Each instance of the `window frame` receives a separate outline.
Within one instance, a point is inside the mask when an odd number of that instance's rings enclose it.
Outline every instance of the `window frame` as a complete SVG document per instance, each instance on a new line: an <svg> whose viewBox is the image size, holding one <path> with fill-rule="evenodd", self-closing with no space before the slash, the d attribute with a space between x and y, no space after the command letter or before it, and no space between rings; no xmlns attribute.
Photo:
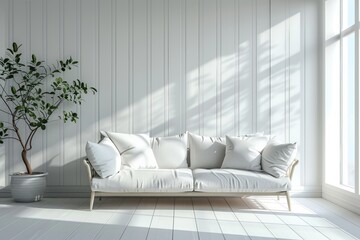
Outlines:
<svg viewBox="0 0 360 240"><path fill-rule="evenodd" d="M339 42L339 73L340 87L339 91L340 95L340 113L339 120L340 124L339 128L340 132L340 137L339 141L340 145L340 156L339 162L335 165L339 164L338 176L339 178L336 182L332 183L325 181L325 184L335 185L335 186L345 190L359 195L360 191L360 165L359 161L360 155L360 116L360 85L359 81L360 55L359 53L360 49L359 45L360 23L360 11L359 0L355 0L355 17L354 24L343 30L343 17L344 13L343 8L345 0L339 0L339 9L337 10L339 14L339 29L338 33L327 38L325 38L325 48L330 45L336 42ZM354 180L355 182L354 187L343 184L344 174L344 170L346 161L344 161L344 125L344 109L343 105L344 99L344 91L343 87L344 83L344 61L343 57L344 51L344 39L352 33L355 35L355 70L354 74L355 78L355 105L354 103L355 111L355 142L354 140L355 148L355 163ZM329 161L325 160L323 164L331 164ZM326 112L325 117L324 121L326 121ZM325 171L328 168L324 167ZM326 32L324 36L328 35ZM325 62L323 66L326 66ZM325 174L329 174L326 171ZM324 24L325 27L326 22Z"/></svg>

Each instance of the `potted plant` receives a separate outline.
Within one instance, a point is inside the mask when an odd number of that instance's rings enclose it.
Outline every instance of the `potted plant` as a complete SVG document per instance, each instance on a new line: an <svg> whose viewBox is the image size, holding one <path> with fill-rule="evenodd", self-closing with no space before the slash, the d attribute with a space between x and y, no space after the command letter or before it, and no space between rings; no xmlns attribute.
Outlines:
<svg viewBox="0 0 360 240"><path fill-rule="evenodd" d="M21 153L22 160L26 168L26 172L11 174L11 192L15 201L24 202L41 201L46 185L46 177L47 173L38 172L34 172L28 159L27 154L33 147L33 139L38 130L45 130L51 116L59 114L65 123L69 120L75 123L78 118L78 113L71 111L64 111L60 113L57 111L63 102L69 102L80 105L83 101L83 95L91 92L95 94L96 89L77 79L71 82L66 81L61 77L63 72L70 70L79 63L71 58L62 61L58 61L55 65L49 66L43 61L37 60L36 56L32 54L31 61L27 62L22 61L20 49L21 45L13 43L11 48L7 49L5 58L0 58L0 145L6 140L15 140L19 142L22 150Z"/></svg>

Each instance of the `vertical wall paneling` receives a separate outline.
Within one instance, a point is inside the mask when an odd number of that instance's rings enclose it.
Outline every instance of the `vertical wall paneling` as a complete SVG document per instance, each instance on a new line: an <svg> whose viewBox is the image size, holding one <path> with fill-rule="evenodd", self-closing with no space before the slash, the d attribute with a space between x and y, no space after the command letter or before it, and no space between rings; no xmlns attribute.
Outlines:
<svg viewBox="0 0 360 240"><path fill-rule="evenodd" d="M217 136L216 127L216 121L217 117L216 113L217 95L216 76L217 64L216 60L217 54L217 47L216 18L217 4L216 0L208 0L203 6L202 22L201 61L202 71L201 75L202 97L202 121L204 133L203 134L211 136Z"/></svg>
<svg viewBox="0 0 360 240"><path fill-rule="evenodd" d="M253 79L252 72L253 54L253 41L252 28L253 30L252 21L252 14L254 1L250 0L244 0L239 7L239 41L238 45L239 57L239 100L238 98L239 106L239 117L240 133L244 134L252 132L253 126L253 113L252 115L253 107Z"/></svg>
<svg viewBox="0 0 360 240"><path fill-rule="evenodd" d="M64 185L77 185L77 180L76 178L77 174L77 162L79 162L78 152L77 149L79 148L77 139L79 125L69 122L64 125L64 147L64 151L63 152L64 156L64 160L63 175ZM63 21L64 29L63 38L64 52L63 57L66 58L72 57L74 59L78 60L76 55L77 49L77 16L77 10L76 1L68 0L64 0L64 14ZM64 79L67 81L72 81L79 78L78 73L79 69L76 68L71 71L64 74ZM68 110L77 111L77 107L71 104L64 103L64 109L68 111ZM78 161L74 161L75 158Z"/></svg>
<svg viewBox="0 0 360 240"><path fill-rule="evenodd" d="M235 63L234 72L235 70L234 77L234 100L234 132L236 136L240 135L239 120L240 122L239 105L240 105L238 100L240 96L239 91L239 66L240 62L239 57L239 32L240 34L239 27L239 10L240 2L235 0L234 5L234 12L235 10L234 17L234 65Z"/></svg>
<svg viewBox="0 0 360 240"><path fill-rule="evenodd" d="M46 146L47 150L46 152L47 170L52 177L48 179L48 185L60 185L61 172L60 168L61 164L60 147L60 141L61 141L59 133L60 121L56 114L59 114L60 111L54 114L54 116L49 119L49 123L46 130ZM60 1L56 0L47 1L46 10L48 13L51 12L51 14L47 14L46 21L46 40L47 38L46 47L46 59L50 64L54 64L60 57L60 5ZM50 84L48 81L48 90Z"/></svg>
<svg viewBox="0 0 360 240"><path fill-rule="evenodd" d="M320 48L318 43L320 29L317 25L313 25L314 21L318 21L318 14L320 1L315 1L305 0L305 7L306 11L305 22L305 58L305 82L304 91L305 106L303 107L305 119L304 117L305 124L302 128L305 134L304 141L305 146L302 147L305 150L304 159L310 159L314 157L317 159L321 159L318 144L320 140L317 127L321 119L320 119L318 103L319 99L319 72L317 71L319 64L319 57L318 52ZM304 176L304 185L317 185L321 180L321 175L317 172L321 167L321 163L319 160L312 163L305 161L303 166Z"/></svg>
<svg viewBox="0 0 360 240"><path fill-rule="evenodd" d="M23 44L21 48L23 55L22 57L26 58L27 50L28 49L27 42L27 24L23 24L27 22L27 4L22 2L21 0L13 1L13 6L14 12L18 12L20 16L16 17L12 16L13 26L13 30L12 35L13 41ZM12 171L23 171L25 170L22 164L21 155L21 147L18 142L14 142L12 152L12 157L14 158L13 162ZM19 124L22 126L20 133L24 138L27 131L23 124Z"/></svg>
<svg viewBox="0 0 360 240"><path fill-rule="evenodd" d="M116 3L116 32L115 30L116 38L116 64L115 68L116 74L116 87L115 91L116 111L116 131L123 132L130 132L130 115L129 88L130 74L129 70L130 64L130 55L129 46L130 28L129 26L130 22L129 1L117 0Z"/></svg>
<svg viewBox="0 0 360 240"><path fill-rule="evenodd" d="M59 178L60 186L64 184L64 162L64 125L65 123L61 120L59 120L59 126L58 130L59 138L59 144L58 142L59 148ZM64 59L64 0L60 0L59 3L59 55L58 59ZM59 113L58 115L62 114L64 110L64 104L61 104L59 109ZM61 74L62 77L65 77L64 74Z"/></svg>
<svg viewBox="0 0 360 240"><path fill-rule="evenodd" d="M9 42L7 37L9 34L8 27L10 26L9 23L9 10L8 12L9 6L9 1L1 1L0 4L0 32L3 33L1 38L0 36L0 56L4 55ZM7 185L8 179L9 168L8 163L9 162L5 160L9 157L9 146L10 146L7 141L5 144L0 145L0 188ZM0 117L0 121L7 121L8 117L1 113ZM2 102L0 100L0 106L4 106Z"/></svg>
<svg viewBox="0 0 360 240"><path fill-rule="evenodd" d="M286 129L286 101L285 103L286 95L286 63L287 59L286 52L286 41L287 37L286 30L286 0L272 0L271 3L271 134L277 136L281 141L285 141Z"/></svg>
<svg viewBox="0 0 360 240"><path fill-rule="evenodd" d="M147 113L149 117L148 121L148 128L151 128L147 130L153 136L153 132L149 130L152 129L153 124L152 107L152 95L153 97L152 90L152 2L153 1L149 0L146 7L147 9L147 30L146 34L147 44L147 54L146 52L147 58L147 70L146 68L147 74L147 82L146 80L147 86L147 93L148 91L147 100Z"/></svg>
<svg viewBox="0 0 360 240"><path fill-rule="evenodd" d="M165 136L166 117L165 102L166 101L165 94L165 90L168 86L166 85L165 76L166 67L165 64L165 53L166 55L165 46L165 1L161 0L152 0L151 9L151 70L152 68L150 77L151 81L151 117L152 115L151 123L152 135L157 136Z"/></svg>
<svg viewBox="0 0 360 240"><path fill-rule="evenodd" d="M81 0L76 0L76 22L74 22L76 26L76 52L74 52L76 59L80 61L80 63L76 69L78 78L81 78L81 46ZM78 121L76 130L77 130L76 134L77 148L77 153L78 159L81 159L83 153L83 149L81 147L81 124L82 120L81 115L81 111L80 106L77 106L76 109L80 117L79 121ZM82 165L81 161L76 161L76 167L77 173L81 173L83 168L82 169L83 163ZM76 177L76 185L80 185L81 179L81 174L77 174Z"/></svg>
<svg viewBox="0 0 360 240"><path fill-rule="evenodd" d="M31 161L35 170L49 172L49 191L58 192L79 188L88 191L88 182L85 170L80 160L84 157L86 141L99 141L99 130L108 130L122 132L149 132L153 136L164 136L177 134L187 131L210 136L237 135L256 131L274 135L281 141L297 142L299 147L300 168L295 173L294 187L300 191L319 192L321 187L318 129L321 120L317 118L318 102L318 17L319 1L303 0L142 0L17 0L0 2L0 30L6 36L0 39L0 54L4 52L12 40L23 44L24 58L30 58L31 52L51 64L58 59L72 57L80 62L79 67L62 75L68 81L78 78L99 89L99 94L86 96L84 104L80 107L64 104L63 109L80 111L79 124L68 123L64 124L55 115L51 120L47 130L36 134L34 148L31 152ZM16 171L25 170L20 158L20 147L15 141L0 148L0 165L0 186L9 184L7 174Z"/></svg>
<svg viewBox="0 0 360 240"><path fill-rule="evenodd" d="M234 121L234 99L235 93L234 88L236 63L235 56L235 33L234 29L235 11L235 5L234 0L225 0L221 2L221 45L220 44L221 50L221 135L234 135L235 124Z"/></svg>
<svg viewBox="0 0 360 240"><path fill-rule="evenodd" d="M252 77L252 127L251 132L257 132L257 92L258 88L257 79L257 54L258 50L257 45L257 12L258 0L254 0L252 3L252 10L251 14L252 20L252 42L253 46L252 51L252 61L251 65Z"/></svg>
<svg viewBox="0 0 360 240"><path fill-rule="evenodd" d="M199 91L199 25L199 0L186 0L186 50L186 94L185 98L186 104L186 130L199 134L200 130L199 121L200 123L199 110L199 98L200 100Z"/></svg>
<svg viewBox="0 0 360 240"><path fill-rule="evenodd" d="M216 0L216 59L215 57L216 65L216 117L216 136L219 136L221 131L221 2L220 0ZM239 52L238 50L238 54L239 56ZM239 14L237 15L240 15L240 11Z"/></svg>
<svg viewBox="0 0 360 240"><path fill-rule="evenodd" d="M271 112L270 95L270 58L271 54L270 47L270 0L257 0L257 13L256 11L257 19L256 23L257 25L257 41L256 39L257 47L256 55L257 59L257 94L256 92L257 100L257 132L263 132L269 135L270 131L270 116Z"/></svg>
<svg viewBox="0 0 360 240"><path fill-rule="evenodd" d="M116 41L117 37L116 32L116 0L111 0L111 11L110 9L111 15L111 86L112 84L111 93L111 121L112 131L116 131L114 130L117 129L116 113L117 106L117 102L115 97L117 85L116 80L117 76L116 75L116 69L117 61L116 52L117 54L116 45Z"/></svg>
<svg viewBox="0 0 360 240"><path fill-rule="evenodd" d="M129 1L129 11L128 9L129 15L129 66L129 90L128 88L129 94L129 107L130 119L129 124L130 132L134 132L134 122L133 124L134 118L134 40L133 42L134 36L134 3L133 1Z"/></svg>
<svg viewBox="0 0 360 240"><path fill-rule="evenodd" d="M29 38L30 42L30 50L31 54L35 54L39 60L44 60L43 45L44 45L42 36L43 34L43 7L42 0L36 0L30 2L30 23L31 29ZM33 148L31 151L31 163L35 171L44 171L45 167L44 166L45 162L43 158L43 131L39 130L34 137L34 142L38 144L33 144Z"/></svg>
<svg viewBox="0 0 360 240"><path fill-rule="evenodd" d="M95 64L97 60L96 57L97 55L95 50L97 49L96 43L97 39L95 28L98 14L96 0L80 0L80 25L81 23L80 30L80 79L86 81L89 85L94 86L96 85L96 75L97 67ZM99 94L97 98L88 94L84 99L87 102L81 108L81 141L80 139L81 156L85 156L85 146L87 141L96 141L98 138L98 133L96 132L97 118L97 102L94 100L99 100ZM81 164L80 169L80 185L87 185L88 181L85 170Z"/></svg>
<svg viewBox="0 0 360 240"><path fill-rule="evenodd" d="M286 0L285 5L286 8L285 13L285 19L286 17L285 24L285 88L284 93L285 91L285 97L284 101L285 105L285 136L284 141L288 142L289 140L289 134L290 128L289 130L290 114L290 87L289 89L290 83L290 57L291 59L290 50L290 37L292 33L290 30L290 2Z"/></svg>
<svg viewBox="0 0 360 240"><path fill-rule="evenodd" d="M204 88L203 83L204 75L203 52L204 35L203 31L204 27L203 28L204 22L204 5L206 5L203 0L199 0L198 11L198 55L198 78L199 76L198 83L199 90L198 94L199 96L198 100L199 122L199 134L203 136L204 128L204 97L203 99L204 93Z"/></svg>
<svg viewBox="0 0 360 240"><path fill-rule="evenodd" d="M289 137L288 141L297 143L301 151L298 151L298 158L303 160L303 146L304 140L301 131L303 123L302 110L304 105L303 102L304 98L302 93L304 92L303 86L304 78L304 39L305 41L304 32L304 2L290 1L289 4L289 43L289 66L290 74L289 72L288 101L288 107L287 114L289 118L289 122L288 129ZM294 183L300 184L300 175L298 174L300 169L297 169L294 179Z"/></svg>
<svg viewBox="0 0 360 240"><path fill-rule="evenodd" d="M113 54L112 43L112 0L106 0L104 1L100 1L96 7L99 14L98 21L98 34L95 36L98 36L97 52L98 60L98 73L97 75L99 100L99 116L100 130L113 130L112 125L112 106L114 103L112 100L112 89L114 88L112 78L112 64L113 60L112 58Z"/></svg>
<svg viewBox="0 0 360 240"><path fill-rule="evenodd" d="M133 87L133 104L133 131L137 133L143 132L147 132L148 128L149 121L147 107L148 94L147 79L150 76L147 76L147 31L147 1L143 0L133 0L133 40L132 38L133 45L133 73L132 71L133 77L132 81ZM158 122L158 124L163 124L163 122Z"/></svg>
<svg viewBox="0 0 360 240"><path fill-rule="evenodd" d="M184 66L183 61L184 57L183 50L184 39L183 24L182 20L184 0L180 1L176 0L170 0L169 3L168 38L169 40L169 60L168 64L169 68L169 80L168 78L169 100L168 104L169 112L169 135L178 134L185 130L182 129L182 118L183 114L182 105L182 97L184 93L183 86L184 81L183 77L185 72L183 66Z"/></svg>
<svg viewBox="0 0 360 240"><path fill-rule="evenodd" d="M164 84L165 87L164 92L164 96L165 120L165 127L164 125L165 131L165 135L169 136L170 128L169 123L170 119L169 100L170 87L169 74L170 69L169 66L169 1L165 0L164 3L164 49L165 47L164 54Z"/></svg>
<svg viewBox="0 0 360 240"><path fill-rule="evenodd" d="M41 37L42 41L42 52L43 58L42 58L46 63L47 61L47 15L47 2L43 0L42 1L42 15L41 13L42 19L42 33ZM42 143L42 154L43 170L47 172L48 171L47 160L47 152L46 131L42 131L41 133ZM47 88L47 84L46 83L44 87ZM79 176L79 174L76 175Z"/></svg>

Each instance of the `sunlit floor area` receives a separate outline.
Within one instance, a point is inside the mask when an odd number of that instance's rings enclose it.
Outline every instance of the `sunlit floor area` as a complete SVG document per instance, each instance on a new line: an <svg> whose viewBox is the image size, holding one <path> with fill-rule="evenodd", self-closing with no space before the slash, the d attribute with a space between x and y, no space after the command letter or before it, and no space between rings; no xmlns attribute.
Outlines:
<svg viewBox="0 0 360 240"><path fill-rule="evenodd" d="M41 202L26 204L15 203L10 199L0 199L0 239L107 239L124 239L137 240L154 239L158 240L177 239L181 240L202 239L206 240L213 239L307 239L315 240L328 239L360 239L360 216L346 210L323 199L313 198L292 198L293 211L288 213L285 199L278 200L274 197L248 197L246 198L110 198L96 199L93 212L88 210L89 199L83 198L73 198L69 199L53 198L45 199Z"/></svg>

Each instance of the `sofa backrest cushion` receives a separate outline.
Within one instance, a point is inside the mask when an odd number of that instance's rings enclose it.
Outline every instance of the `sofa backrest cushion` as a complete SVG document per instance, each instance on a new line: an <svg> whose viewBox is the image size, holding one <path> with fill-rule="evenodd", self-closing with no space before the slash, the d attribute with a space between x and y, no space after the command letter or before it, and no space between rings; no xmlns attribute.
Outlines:
<svg viewBox="0 0 360 240"><path fill-rule="evenodd" d="M165 137L157 137L151 138L151 141L150 141L153 152L159 168L162 169L167 169L186 168L188 167L187 160L187 134L185 133L180 135Z"/></svg>
<svg viewBox="0 0 360 240"><path fill-rule="evenodd" d="M209 169L216 168L220 168L224 159L226 146L225 145L225 138L201 136L192 133L188 133L189 146L190 150L190 169L202 168Z"/></svg>
<svg viewBox="0 0 360 240"><path fill-rule="evenodd" d="M262 161L261 159L262 168L264 171L278 178L281 177L286 176L287 172L289 166L295 158L297 153L297 143L290 143L282 144L272 139L264 149L262 153Z"/></svg>
<svg viewBox="0 0 360 240"><path fill-rule="evenodd" d="M97 173L101 178L104 178L112 176L120 171L121 165L121 157L116 147L109 138L105 137L100 143L87 142L86 147L86 153L89 160L91 164Z"/></svg>
<svg viewBox="0 0 360 240"><path fill-rule="evenodd" d="M264 148L267 144L269 140L269 136L263 135L265 136L236 137L232 137L226 136L226 152L224 160L221 168L241 169L244 170L261 171L261 153Z"/></svg>
<svg viewBox="0 0 360 240"><path fill-rule="evenodd" d="M150 139L148 134L130 134L110 132L106 132L107 135L111 140L117 148L121 156L122 162L122 167L126 169L126 168L135 169L147 169L145 168L153 169L158 168L156 160L150 145Z"/></svg>

